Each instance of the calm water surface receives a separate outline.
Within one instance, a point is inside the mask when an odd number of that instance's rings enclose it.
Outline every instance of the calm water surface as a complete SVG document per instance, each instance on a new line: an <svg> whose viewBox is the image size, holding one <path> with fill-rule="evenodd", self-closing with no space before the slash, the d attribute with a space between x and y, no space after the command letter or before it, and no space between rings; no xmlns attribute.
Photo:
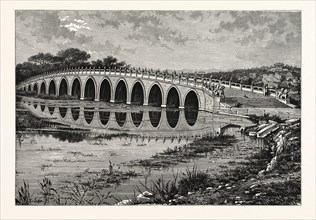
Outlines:
<svg viewBox="0 0 316 220"><path fill-rule="evenodd" d="M142 167L133 167L123 166L124 162L139 159L147 159L163 150L188 143L204 135L216 135L222 127L230 123L238 124L243 126L251 124L248 120L234 117L212 114L207 112L172 109L167 110L159 108L122 106L118 107L82 105L77 105L64 102L43 101L34 99L27 99L23 104L29 111L38 116L66 125L70 128L86 129L87 132L63 132L52 129L44 131L32 131L22 134L22 140L21 147L18 140L16 146L16 186L20 186L25 179L29 182L31 190L39 191L38 182L45 176L50 178L54 185L64 185L64 181L71 178L77 173L87 169L98 171L108 168L110 162L114 164L114 168L123 171L134 170L142 174L150 172ZM184 171L186 167L191 167L197 163L200 170L206 170L211 166L216 167L216 162L208 157L196 160L192 160L188 163L181 163L168 169L152 170L149 179L155 179L163 175L167 179L171 179L174 172ZM120 185L108 189L113 193L124 198L133 194L134 186L145 178L141 176L129 180ZM231 128L224 131L235 135L239 138L240 142L249 141L241 138L237 128Z"/></svg>

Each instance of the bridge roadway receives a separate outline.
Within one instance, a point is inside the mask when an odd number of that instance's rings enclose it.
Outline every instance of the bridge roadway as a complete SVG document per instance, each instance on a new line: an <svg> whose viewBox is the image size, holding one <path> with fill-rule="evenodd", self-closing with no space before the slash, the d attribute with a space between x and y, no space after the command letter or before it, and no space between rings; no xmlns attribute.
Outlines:
<svg viewBox="0 0 316 220"><path fill-rule="evenodd" d="M173 107L184 108L187 106L197 105L199 110L206 110L215 112L219 110L220 97L215 96L210 85L210 79L206 78L190 77L186 75L178 74L164 74L157 71L133 70L86 69L80 68L75 69L68 69L46 73L30 78L18 85L17 90L34 91L40 94L45 94L58 96L67 95L75 96L82 100L89 100L110 102L114 103L121 102L128 104L157 105L164 107Z"/></svg>

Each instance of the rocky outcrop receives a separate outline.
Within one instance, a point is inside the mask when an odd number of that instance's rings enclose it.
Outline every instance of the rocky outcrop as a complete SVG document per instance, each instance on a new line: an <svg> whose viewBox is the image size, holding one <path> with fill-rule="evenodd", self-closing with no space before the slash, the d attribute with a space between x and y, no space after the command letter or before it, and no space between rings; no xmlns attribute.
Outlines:
<svg viewBox="0 0 316 220"><path fill-rule="evenodd" d="M273 145L271 147L271 152L274 156L268 164L266 170L261 170L258 174L258 176L263 176L266 172L270 172L274 170L277 167L280 156L284 153L285 150L288 150L288 143L290 142L297 141L301 138L293 135L293 130L298 129L300 126L300 120L298 119L289 119L283 124L281 124L282 127L277 134L273 135L272 140Z"/></svg>

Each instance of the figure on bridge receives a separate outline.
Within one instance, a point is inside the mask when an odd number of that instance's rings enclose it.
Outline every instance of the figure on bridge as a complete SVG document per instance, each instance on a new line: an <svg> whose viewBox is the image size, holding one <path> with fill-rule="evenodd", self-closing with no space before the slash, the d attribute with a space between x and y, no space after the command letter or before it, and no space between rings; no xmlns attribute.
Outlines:
<svg viewBox="0 0 316 220"><path fill-rule="evenodd" d="M215 96L224 97L225 99L225 94L224 92L225 88L226 87L220 84L216 84L216 86L213 82L210 86L210 88L212 92L213 95Z"/></svg>

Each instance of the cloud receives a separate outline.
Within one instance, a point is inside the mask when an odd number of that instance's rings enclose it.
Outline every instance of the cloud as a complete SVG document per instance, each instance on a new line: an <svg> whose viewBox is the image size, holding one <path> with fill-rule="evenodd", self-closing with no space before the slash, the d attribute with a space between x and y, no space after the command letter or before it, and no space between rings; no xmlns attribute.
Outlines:
<svg viewBox="0 0 316 220"><path fill-rule="evenodd" d="M162 68L171 67L182 67L190 65L203 66L207 68L225 66L225 68L242 67L265 64L277 60L294 65L300 64L301 36L301 14L297 12L255 11L88 11L25 11L21 10L16 12L16 39L18 48L23 50L23 54L17 55L18 59L26 59L33 54L35 47L37 51L55 53L59 50L74 47L93 53L92 59L97 59L111 54L132 64Z"/></svg>
<svg viewBox="0 0 316 220"><path fill-rule="evenodd" d="M26 38L22 38L19 34L16 34L16 41L22 42L22 43L31 47L32 47L34 46L30 44Z"/></svg>
<svg viewBox="0 0 316 220"><path fill-rule="evenodd" d="M190 39L187 37L183 37L180 31L170 29L169 27L155 27L151 25L145 25L134 33L133 34L129 34L125 39L138 41L146 42L150 44L151 45L159 45L170 50L174 50L167 44L169 43L173 43L176 45L181 46L185 45L185 43Z"/></svg>
<svg viewBox="0 0 316 220"><path fill-rule="evenodd" d="M88 36L80 34L79 36L76 36L76 42L79 44L84 44L88 43L93 42L93 38L92 36Z"/></svg>
<svg viewBox="0 0 316 220"><path fill-rule="evenodd" d="M84 24L82 24L68 23L70 24L62 25L67 28L71 31L75 31L76 32L81 29L85 29L90 30L92 29Z"/></svg>
<svg viewBox="0 0 316 220"><path fill-rule="evenodd" d="M102 27L109 26L110 26L117 29L120 27L119 26L127 24L127 23L131 25L133 30L134 30L143 26L143 25L147 25L152 24L150 25L157 26L162 25L162 23L158 15L156 15L154 11L114 11L107 13L101 12L99 11L95 14L89 15L95 18L98 18L97 24Z"/></svg>
<svg viewBox="0 0 316 220"><path fill-rule="evenodd" d="M82 20L78 19L74 19L74 21L76 21L78 23L86 23Z"/></svg>
<svg viewBox="0 0 316 220"><path fill-rule="evenodd" d="M169 27L160 19L164 16L176 15L180 12L162 11L117 11L106 13L98 11L93 14L89 14L89 17L95 19L98 26L105 28L109 26L115 29L119 30L119 28L123 26L127 26L131 27L131 32L124 38L127 40L142 41L150 44L151 45L159 45L165 48L172 49L168 43L173 43L177 45L184 45L188 41L188 37L183 36L179 30L173 29ZM179 20L179 16L175 19Z"/></svg>
<svg viewBox="0 0 316 220"><path fill-rule="evenodd" d="M234 42L239 43L243 46L246 46L251 43L255 43L264 39L266 34L268 31L268 29L266 28L262 29L252 29L251 33L248 35L246 35L236 39Z"/></svg>
<svg viewBox="0 0 316 220"><path fill-rule="evenodd" d="M119 54L122 50L122 48L119 44L118 46L112 43L111 41L107 40L102 43L98 43L89 45L89 49L90 51L94 51L102 53L106 53L115 55Z"/></svg>
<svg viewBox="0 0 316 220"><path fill-rule="evenodd" d="M59 19L58 12L56 11L27 11L25 14L24 11L20 11L22 12L17 16L19 17L30 18L29 22L24 24L27 29L31 27L31 32L32 36L36 37L38 43L39 42L47 41L50 42L54 36L56 38L62 37L70 39L74 39L75 37L75 32L61 25L61 20Z"/></svg>
<svg viewBox="0 0 316 220"><path fill-rule="evenodd" d="M224 31L232 32L237 30L241 31L245 31L255 26L257 26L264 25L273 20L268 16L272 13L267 12L267 13L259 11L231 11L229 12L222 12L219 14L224 14L230 18L229 21L222 21L219 23L219 27L212 29L210 29L210 32L217 33Z"/></svg>
<svg viewBox="0 0 316 220"><path fill-rule="evenodd" d="M62 21L66 21L69 17L70 16L66 16L62 18L59 19Z"/></svg>

